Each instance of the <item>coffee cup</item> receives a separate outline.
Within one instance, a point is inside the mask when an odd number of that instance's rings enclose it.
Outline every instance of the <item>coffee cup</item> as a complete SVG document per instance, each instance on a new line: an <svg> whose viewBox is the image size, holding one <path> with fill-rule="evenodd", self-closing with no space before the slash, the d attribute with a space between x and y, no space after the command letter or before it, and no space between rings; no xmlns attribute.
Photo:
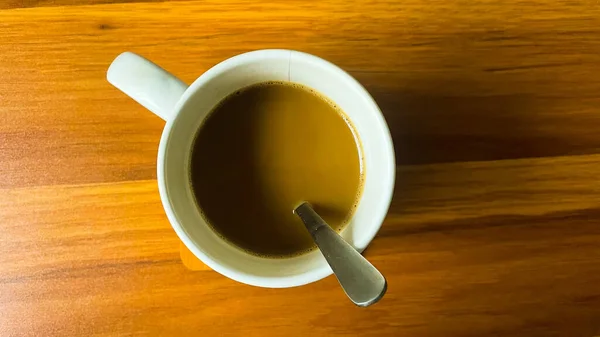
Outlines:
<svg viewBox="0 0 600 337"><path fill-rule="evenodd" d="M216 65L201 75L189 86L174 76L148 60L131 52L126 52L116 57L108 69L107 78L111 84L166 121L159 145L157 164L157 178L160 197L168 219L179 238L196 257L212 269L233 280L250 285L273 288L294 287L314 282L332 274L332 270L318 250L297 256L277 259L253 255L234 246L215 233L202 215L195 202L189 179L191 149L196 133L203 121L217 104L231 93L254 84L270 81L287 81L301 84L318 92L336 104L349 118L361 141L364 166L363 190L354 213L348 224L341 232L342 237L359 251L364 250L380 229L389 208L395 183L395 164L394 151L388 127L379 108L367 91L352 77L334 64L312 55L292 50L259 50L234 56Z"/></svg>

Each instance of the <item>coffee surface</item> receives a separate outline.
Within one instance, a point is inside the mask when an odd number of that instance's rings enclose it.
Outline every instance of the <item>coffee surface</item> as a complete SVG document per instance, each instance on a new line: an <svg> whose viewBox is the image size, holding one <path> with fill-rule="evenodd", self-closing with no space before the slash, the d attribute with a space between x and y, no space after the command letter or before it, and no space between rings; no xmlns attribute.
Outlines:
<svg viewBox="0 0 600 337"><path fill-rule="evenodd" d="M286 82L267 82L245 88L225 98L210 114L197 133L192 150L190 178L196 201L204 217L214 230L227 241L255 255L271 257L289 257L309 251L316 246L302 223L292 211L302 201L309 201L318 213L335 229L341 230L351 216L362 191L362 170L360 144L351 125L343 113L327 100L307 87Z"/></svg>

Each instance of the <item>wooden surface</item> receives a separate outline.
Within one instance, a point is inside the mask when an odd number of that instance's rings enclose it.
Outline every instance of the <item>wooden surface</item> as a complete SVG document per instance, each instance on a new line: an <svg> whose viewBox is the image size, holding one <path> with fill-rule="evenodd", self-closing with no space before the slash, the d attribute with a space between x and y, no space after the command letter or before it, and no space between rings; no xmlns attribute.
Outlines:
<svg viewBox="0 0 600 337"><path fill-rule="evenodd" d="M492 0L404 1L254 1L226 0L114 3L110 0L0 0L0 336L300 336L323 335L370 336L600 336L600 23L599 1ZM155 159L163 122L105 82L105 72L112 59L125 49L140 53L189 82L222 59L250 50L275 47L301 50L324 57L347 70L367 87L381 106L393 134L398 166L397 185L390 213L366 255L389 279L388 295L368 310L351 306L332 277L304 287L289 289L263 289L237 284L210 270L190 271L181 264L178 241L162 210L156 185Z"/></svg>

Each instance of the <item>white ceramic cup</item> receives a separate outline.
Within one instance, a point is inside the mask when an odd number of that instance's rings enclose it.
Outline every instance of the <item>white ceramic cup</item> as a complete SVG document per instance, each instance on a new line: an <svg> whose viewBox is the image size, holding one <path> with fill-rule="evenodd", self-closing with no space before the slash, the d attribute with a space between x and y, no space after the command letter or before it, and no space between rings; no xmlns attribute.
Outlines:
<svg viewBox="0 0 600 337"><path fill-rule="evenodd" d="M194 200L189 180L191 146L196 133L203 121L215 105L230 94L241 88L264 81L291 81L313 88L333 101L345 112L355 126L362 144L365 178L364 189L354 216L341 235L359 251L364 250L379 230L388 210L394 188L395 174L395 159L391 137L386 123L379 108L367 91L351 76L336 66L318 57L300 52L288 50L259 50L235 56L216 65L203 74L189 86L153 63L133 53L125 52L115 59L108 70L107 78L110 83L166 121L159 147L157 163L157 177L161 200L169 220L176 233L193 254L212 269L236 281L256 286L278 288L298 286L314 282L332 274L332 270L318 250L300 256L281 259L269 259L251 255L233 246L215 234L201 215Z"/></svg>

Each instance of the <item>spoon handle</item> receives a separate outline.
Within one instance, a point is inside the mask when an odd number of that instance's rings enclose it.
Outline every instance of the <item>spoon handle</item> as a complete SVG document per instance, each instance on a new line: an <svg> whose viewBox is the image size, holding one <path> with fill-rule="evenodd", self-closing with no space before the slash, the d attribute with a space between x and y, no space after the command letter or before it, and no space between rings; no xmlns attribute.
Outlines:
<svg viewBox="0 0 600 337"><path fill-rule="evenodd" d="M316 244L332 269L342 287L349 298L358 306L365 307L375 303L381 299L387 290L387 282L383 275L367 260L330 227L312 208L307 202L304 202L293 211L301 218Z"/></svg>

